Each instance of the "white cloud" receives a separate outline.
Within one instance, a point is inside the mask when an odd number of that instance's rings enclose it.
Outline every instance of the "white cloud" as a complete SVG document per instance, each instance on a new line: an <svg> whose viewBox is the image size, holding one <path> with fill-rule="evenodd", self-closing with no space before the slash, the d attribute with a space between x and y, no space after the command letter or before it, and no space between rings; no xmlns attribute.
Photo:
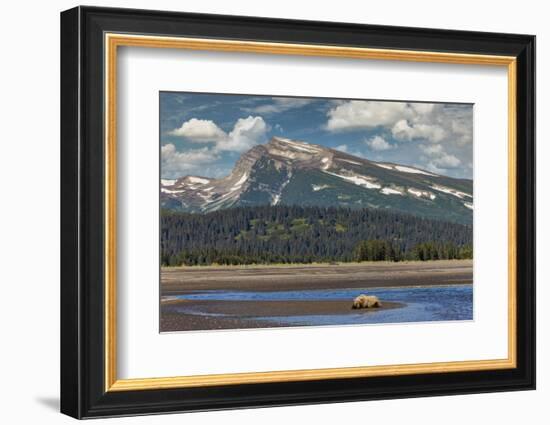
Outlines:
<svg viewBox="0 0 550 425"><path fill-rule="evenodd" d="M365 141L371 151L382 152L393 146L391 142L406 142L411 144L410 155L414 155L414 150L419 149L421 153L417 158L422 162L421 167L440 174L453 175L464 175L464 170L471 169L473 134L473 108L468 105L428 103L387 102L374 101L347 101L333 105L327 114L325 129L332 132L360 131L376 129L379 139L375 136ZM402 162L400 155L393 160Z"/></svg>
<svg viewBox="0 0 550 425"><path fill-rule="evenodd" d="M472 143L472 108L461 105L451 105L427 103L390 102L370 101L358 101L354 100L334 105L328 112L325 128L329 131L335 132L365 130L380 127L389 130L394 138L399 141L421 141L433 143L443 142L460 146L465 146Z"/></svg>
<svg viewBox="0 0 550 425"><path fill-rule="evenodd" d="M347 153L349 152L349 148L348 145L344 144L337 146L334 149Z"/></svg>
<svg viewBox="0 0 550 425"><path fill-rule="evenodd" d="M190 141L195 143L216 142L224 139L227 137L226 133L211 120L205 120L193 118L180 125L182 126L169 132L170 135L184 137Z"/></svg>
<svg viewBox="0 0 550 425"><path fill-rule="evenodd" d="M249 149L253 146L262 142L265 140L268 127L262 117L258 116L254 117L250 116L246 118L240 118L235 124L233 129L224 140L221 140L217 143L216 148L221 151L231 151L242 152Z"/></svg>
<svg viewBox="0 0 550 425"><path fill-rule="evenodd" d="M365 140L365 142L372 150L377 151L383 151L387 150L392 149L392 145L391 145L382 137L378 135L375 136L367 140Z"/></svg>
<svg viewBox="0 0 550 425"><path fill-rule="evenodd" d="M438 144L431 145L420 145L421 150L428 156L428 161L427 166L429 170L435 172L440 173L444 172L449 169L453 169L457 168L462 165L462 161L454 155L447 153L444 149L442 145Z"/></svg>
<svg viewBox="0 0 550 425"><path fill-rule="evenodd" d="M445 138L446 134L445 130L438 125L426 124L419 123L410 125L406 120L399 120L393 127L391 131L395 139L405 141L409 141L417 139L429 141L433 143L437 143L441 141Z"/></svg>
<svg viewBox="0 0 550 425"><path fill-rule="evenodd" d="M328 120L326 126L327 130L334 132L373 128L379 126L391 126L400 119L408 117L412 115L412 110L407 103L401 102L390 102L360 101L352 100L340 104L328 111Z"/></svg>
<svg viewBox="0 0 550 425"><path fill-rule="evenodd" d="M170 143L161 146L161 168L163 178L179 178L188 174L211 175L221 175L228 170L219 170L215 163L222 157L224 151L240 153L247 150L255 145L265 141L268 126L261 116L250 116L237 120L231 132L225 134L213 121L193 119L183 123L181 127L170 132L170 134L181 136L194 143L214 142L214 146L206 146L201 148L179 151L174 144Z"/></svg>
<svg viewBox="0 0 550 425"><path fill-rule="evenodd" d="M432 144L434 145L420 145L420 147L424 153L425 153L430 156L435 156L440 154L443 152L443 148L441 145L437 144Z"/></svg>
<svg viewBox="0 0 550 425"><path fill-rule="evenodd" d="M313 99L295 98L289 98L275 97L270 99L272 103L268 103L250 108L241 108L246 111L258 114L265 114L265 115L278 113L286 111L292 109L299 108L307 105L313 102Z"/></svg>
<svg viewBox="0 0 550 425"><path fill-rule="evenodd" d="M444 154L437 158L432 161L432 162L436 167L441 168L449 169L452 168L456 168L461 165L461 161L455 156L450 154L444 153Z"/></svg>
<svg viewBox="0 0 550 425"><path fill-rule="evenodd" d="M464 113L462 110L461 113L458 113L453 116L451 122L451 128L455 141L458 146L466 146L472 144L473 130L473 117L471 113Z"/></svg>
<svg viewBox="0 0 550 425"><path fill-rule="evenodd" d="M416 113L425 115L431 113L434 109L436 105L432 103L410 103L409 105Z"/></svg>
<svg viewBox="0 0 550 425"><path fill-rule="evenodd" d="M174 144L169 143L162 146L161 149L161 168L163 178L178 178L184 175L200 171L205 164L210 164L216 161L220 157L211 149L206 147L198 149L187 150L186 152L181 152L177 150Z"/></svg>
<svg viewBox="0 0 550 425"><path fill-rule="evenodd" d="M250 116L238 119L229 135L225 133L216 123L210 120L204 120L193 118L183 123L180 127L168 132L169 135L184 137L187 140L194 143L216 143L210 150L211 152L228 151L242 152L261 142L265 141L268 126L261 116Z"/></svg>

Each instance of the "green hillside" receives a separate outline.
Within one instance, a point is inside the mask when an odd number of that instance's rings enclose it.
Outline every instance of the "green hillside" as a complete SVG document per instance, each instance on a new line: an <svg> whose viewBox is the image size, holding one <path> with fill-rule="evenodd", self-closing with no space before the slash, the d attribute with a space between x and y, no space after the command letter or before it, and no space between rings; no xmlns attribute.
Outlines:
<svg viewBox="0 0 550 425"><path fill-rule="evenodd" d="M471 258L472 230L471 226L388 211L373 209L359 209L311 206L274 206L240 207L202 214L163 211L161 218L161 260L164 265L250 264L259 263L297 263L368 260L413 260L463 258Z"/></svg>

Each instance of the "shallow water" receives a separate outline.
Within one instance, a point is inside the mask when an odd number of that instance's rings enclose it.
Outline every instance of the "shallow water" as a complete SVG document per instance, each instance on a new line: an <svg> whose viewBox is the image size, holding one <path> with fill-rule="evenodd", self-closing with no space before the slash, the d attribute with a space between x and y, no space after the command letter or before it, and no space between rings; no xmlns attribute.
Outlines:
<svg viewBox="0 0 550 425"><path fill-rule="evenodd" d="M373 311L368 314L360 313L345 314L307 315L276 317L265 316L253 318L256 320L292 326L357 324L372 323L392 323L438 321L473 320L473 285L456 285L453 286L405 287L394 288L342 289L262 292L244 291L205 291L184 295L177 298L197 300L271 301L300 300L351 300L362 292L377 296L381 301L396 302L406 304L401 308ZM190 308L187 313L211 316L221 316Z"/></svg>

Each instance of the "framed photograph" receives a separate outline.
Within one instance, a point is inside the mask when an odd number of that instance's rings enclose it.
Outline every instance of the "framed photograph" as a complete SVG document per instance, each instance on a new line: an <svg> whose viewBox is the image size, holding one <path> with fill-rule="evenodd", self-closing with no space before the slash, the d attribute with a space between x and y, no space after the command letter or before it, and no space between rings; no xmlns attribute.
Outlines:
<svg viewBox="0 0 550 425"><path fill-rule="evenodd" d="M79 418L535 389L535 36L119 9L79 7L61 13L61 161L62 165L61 412Z"/></svg>

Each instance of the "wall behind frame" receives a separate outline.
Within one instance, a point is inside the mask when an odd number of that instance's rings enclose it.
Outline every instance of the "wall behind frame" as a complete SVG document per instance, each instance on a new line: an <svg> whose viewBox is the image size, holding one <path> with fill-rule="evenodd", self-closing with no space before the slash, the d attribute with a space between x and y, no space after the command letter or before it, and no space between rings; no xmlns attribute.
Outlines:
<svg viewBox="0 0 550 425"><path fill-rule="evenodd" d="M3 292L0 298L0 319L4 349L0 355L1 392L4 400L1 416L3 422L16 424L36 420L43 424L74 423L73 419L58 414L59 350L59 79L59 12L79 4L73 1L55 0L50 2L12 2L5 6L0 27L3 43L3 64L0 85L2 95L2 142L0 146L0 180L2 187L2 205L0 225L0 280ZM531 0L521 2L495 1L482 2L467 0L449 5L434 0L426 1L359 2L351 0L330 2L300 2L289 0L274 2L206 0L106 1L90 2L99 6L146 8L301 19L357 22L362 23L537 34L538 88L538 117L550 116L550 105L542 98L550 93L550 83L545 76L550 74L550 34L542 3ZM143 424L178 424L184 421L189 424L245 424L295 422L313 420L320 423L367 420L372 423L445 424L462 424L471 420L513 425L531 419L538 423L548 415L543 403L550 398L550 366L542 360L538 365L538 391L507 393L267 409L116 419L108 423ZM550 265L542 260L538 265L538 359L550 359L550 315L540 301L550 298L550 288L543 283L550 281ZM543 165L550 158L550 145L541 142L538 146L538 182L550 181L550 168ZM538 224L538 258L549 258L550 249L545 239L550 236L550 222L541 219ZM538 198L538 217L550 216L550 201L542 188ZM550 140L550 130L543 119L537 140Z"/></svg>

